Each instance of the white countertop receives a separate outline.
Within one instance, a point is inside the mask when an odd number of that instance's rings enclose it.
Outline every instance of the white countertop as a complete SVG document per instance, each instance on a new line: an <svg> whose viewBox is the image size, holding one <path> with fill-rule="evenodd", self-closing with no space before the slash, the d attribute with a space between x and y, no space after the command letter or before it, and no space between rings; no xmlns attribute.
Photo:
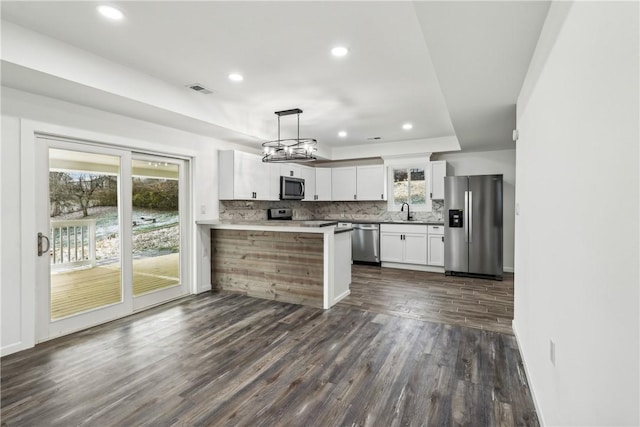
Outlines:
<svg viewBox="0 0 640 427"><path fill-rule="evenodd" d="M329 233L333 234L336 230L337 221L319 221L315 220L307 221L277 220L247 221L231 221L209 220L196 221L196 225L207 226L210 228L217 229L251 230L260 231L296 232L313 233Z"/></svg>

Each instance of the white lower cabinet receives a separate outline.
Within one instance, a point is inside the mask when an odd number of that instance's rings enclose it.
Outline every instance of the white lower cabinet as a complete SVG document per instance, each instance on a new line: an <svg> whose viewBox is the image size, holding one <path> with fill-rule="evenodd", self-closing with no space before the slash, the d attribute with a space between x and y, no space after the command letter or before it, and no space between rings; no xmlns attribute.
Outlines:
<svg viewBox="0 0 640 427"><path fill-rule="evenodd" d="M430 225L428 228L428 264L434 266L444 266L444 226L434 226Z"/></svg>
<svg viewBox="0 0 640 427"><path fill-rule="evenodd" d="M381 261L385 262L404 263L408 264L427 265L427 225L395 224L381 224L380 238L381 254Z"/></svg>
<svg viewBox="0 0 640 427"><path fill-rule="evenodd" d="M404 234L405 247L404 262L414 264L427 265L427 234Z"/></svg>
<svg viewBox="0 0 640 427"><path fill-rule="evenodd" d="M404 262L404 247L405 245L401 233L389 232L380 232L380 257L382 262Z"/></svg>

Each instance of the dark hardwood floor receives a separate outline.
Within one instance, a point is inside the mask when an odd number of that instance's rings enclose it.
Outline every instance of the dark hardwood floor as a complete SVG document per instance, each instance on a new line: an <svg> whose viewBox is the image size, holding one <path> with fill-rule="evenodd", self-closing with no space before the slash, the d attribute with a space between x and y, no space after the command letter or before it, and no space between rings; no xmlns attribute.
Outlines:
<svg viewBox="0 0 640 427"><path fill-rule="evenodd" d="M512 274L506 273L503 281L475 278L453 277L439 273L383 268L373 266L353 264L352 272L351 295L340 303L368 311L421 320L464 326L502 333L512 334L514 278Z"/></svg>
<svg viewBox="0 0 640 427"><path fill-rule="evenodd" d="M134 426L197 425L262 426L449 426L454 425L493 426L538 425L522 363L513 335L426 321L361 309L344 303L327 310L247 297L222 291L189 297L119 320L35 346L37 347L1 359L1 425L41 426L50 425ZM359 279L379 273L357 266L353 275Z"/></svg>

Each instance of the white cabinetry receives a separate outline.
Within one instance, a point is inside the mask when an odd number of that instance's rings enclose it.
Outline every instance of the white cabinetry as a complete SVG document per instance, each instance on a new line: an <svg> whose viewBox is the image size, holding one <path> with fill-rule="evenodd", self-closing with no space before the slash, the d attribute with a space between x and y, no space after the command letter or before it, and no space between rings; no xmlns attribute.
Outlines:
<svg viewBox="0 0 640 427"><path fill-rule="evenodd" d="M430 164L430 194L432 200L444 200L444 177L447 176L447 165L446 161L431 161Z"/></svg>
<svg viewBox="0 0 640 427"><path fill-rule="evenodd" d="M261 157L257 155L231 150L219 151L219 199L224 200L271 200L271 171L268 163L263 163Z"/></svg>
<svg viewBox="0 0 640 427"><path fill-rule="evenodd" d="M305 183L305 197L302 201L311 201L315 200L316 190L316 175L315 168L310 167L306 166L300 166L300 177L304 179Z"/></svg>
<svg viewBox="0 0 640 427"><path fill-rule="evenodd" d="M356 166L352 167L348 167L332 168L331 171L332 179L331 177L332 199L334 201L352 201L357 200L357 196L356 175L357 177Z"/></svg>
<svg viewBox="0 0 640 427"><path fill-rule="evenodd" d="M418 264L423 265L427 264L427 235L420 233L404 233L405 250L403 263Z"/></svg>
<svg viewBox="0 0 640 427"><path fill-rule="evenodd" d="M319 201L332 201L332 168L315 168L315 195L314 200Z"/></svg>
<svg viewBox="0 0 640 427"><path fill-rule="evenodd" d="M299 178L301 177L301 173L302 167L299 165L297 165L289 163L282 163L284 164L280 164L280 175L283 176L295 177Z"/></svg>
<svg viewBox="0 0 640 427"><path fill-rule="evenodd" d="M386 176L384 172L384 165L371 165L369 166L345 167L335 168L331 169L332 179L332 193L331 200L336 201L371 201L386 200ZM316 184L320 181L317 179Z"/></svg>
<svg viewBox="0 0 640 427"><path fill-rule="evenodd" d="M380 235L381 257L382 262L404 263L408 264L427 265L427 225L397 224L381 224Z"/></svg>
<svg viewBox="0 0 640 427"><path fill-rule="evenodd" d="M358 166L357 168L356 179L357 189L356 193L358 201L363 201L386 200L386 176L384 172L384 165L372 165L368 166Z"/></svg>
<svg viewBox="0 0 640 427"><path fill-rule="evenodd" d="M269 200L279 200L280 196L280 173L281 165L277 163L265 163L268 165L269 173Z"/></svg>
<svg viewBox="0 0 640 427"><path fill-rule="evenodd" d="M428 225L428 265L437 266L444 266L444 226Z"/></svg>
<svg viewBox="0 0 640 427"><path fill-rule="evenodd" d="M397 262L399 263L404 262L404 242L401 233L385 231L380 231L380 239L381 261L386 262ZM384 225L381 225L382 230L384 230Z"/></svg>

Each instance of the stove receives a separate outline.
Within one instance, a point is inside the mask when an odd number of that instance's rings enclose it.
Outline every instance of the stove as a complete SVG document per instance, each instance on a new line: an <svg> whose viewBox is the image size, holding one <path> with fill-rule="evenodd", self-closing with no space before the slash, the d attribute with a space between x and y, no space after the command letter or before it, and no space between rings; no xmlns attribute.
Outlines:
<svg viewBox="0 0 640 427"><path fill-rule="evenodd" d="M287 221L287 225L306 227L323 227L328 226L337 225L337 221L325 220L293 220L293 212L291 208L272 208L267 210L267 214L268 220L273 221Z"/></svg>
<svg viewBox="0 0 640 427"><path fill-rule="evenodd" d="M272 208L267 210L267 214L268 220L292 220L293 212L291 208Z"/></svg>

